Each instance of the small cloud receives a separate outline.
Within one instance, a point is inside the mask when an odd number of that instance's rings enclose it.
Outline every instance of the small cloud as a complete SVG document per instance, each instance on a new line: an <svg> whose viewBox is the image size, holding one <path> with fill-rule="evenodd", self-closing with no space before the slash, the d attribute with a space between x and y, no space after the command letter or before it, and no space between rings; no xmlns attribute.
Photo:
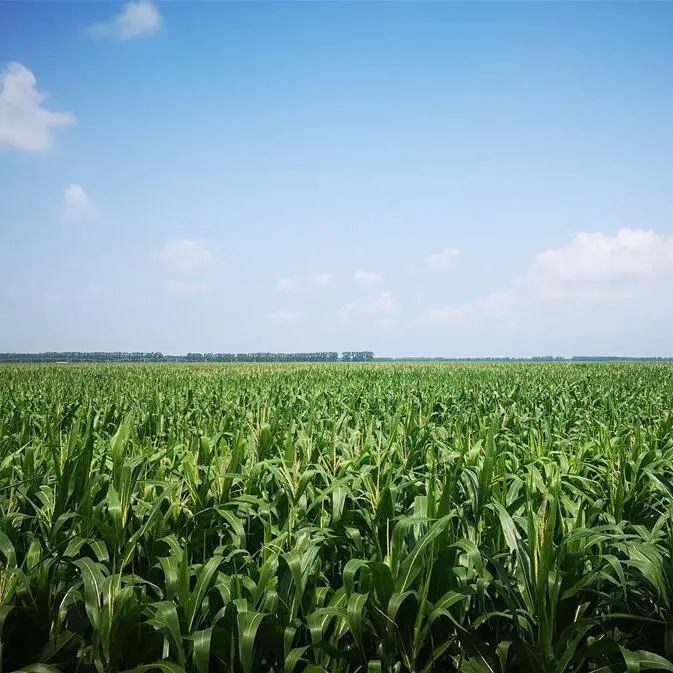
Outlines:
<svg viewBox="0 0 673 673"><path fill-rule="evenodd" d="M315 275L315 281L318 286L323 287L332 284L334 280L334 274L330 273L319 273Z"/></svg>
<svg viewBox="0 0 673 673"><path fill-rule="evenodd" d="M210 286L208 283L200 281L193 282L181 280L171 279L166 282L166 289L172 294L184 296L197 296L206 294L210 290Z"/></svg>
<svg viewBox="0 0 673 673"><path fill-rule="evenodd" d="M118 14L104 22L95 24L89 28L89 32L93 37L126 40L152 36L160 30L162 23L162 17L156 5L150 1L139 0L126 3Z"/></svg>
<svg viewBox="0 0 673 673"><path fill-rule="evenodd" d="M45 95L36 89L36 79L32 71L18 62L10 62L0 73L0 146L6 146L29 152L37 152L46 150L53 144L53 129L69 126L76 123L76 117L70 112L52 112L43 106Z"/></svg>
<svg viewBox="0 0 673 673"><path fill-rule="evenodd" d="M78 184L71 184L63 190L64 205L63 212L65 219L73 221L90 221L96 219L98 215L98 210L96 206L86 193L82 186Z"/></svg>
<svg viewBox="0 0 673 673"><path fill-rule="evenodd" d="M354 278L357 282L368 285L378 284L382 282L383 278L381 274L371 271L367 271L359 270L354 273Z"/></svg>
<svg viewBox="0 0 673 673"><path fill-rule="evenodd" d="M274 312L269 315L270 319L275 322L292 322L301 318L301 314L296 312L280 310Z"/></svg>
<svg viewBox="0 0 673 673"><path fill-rule="evenodd" d="M283 277L278 280L275 286L276 290L280 292L293 292L299 288L299 283L296 279L288 277Z"/></svg>
<svg viewBox="0 0 673 673"><path fill-rule="evenodd" d="M450 268L459 254L459 251L455 248L448 247L436 253L432 253L426 256L426 263L427 267L433 270L442 270Z"/></svg>
<svg viewBox="0 0 673 673"><path fill-rule="evenodd" d="M167 241L160 251L160 256L164 261L172 270L183 273L192 272L202 270L212 264L214 260L214 256L208 246L207 242L203 240L176 239Z"/></svg>

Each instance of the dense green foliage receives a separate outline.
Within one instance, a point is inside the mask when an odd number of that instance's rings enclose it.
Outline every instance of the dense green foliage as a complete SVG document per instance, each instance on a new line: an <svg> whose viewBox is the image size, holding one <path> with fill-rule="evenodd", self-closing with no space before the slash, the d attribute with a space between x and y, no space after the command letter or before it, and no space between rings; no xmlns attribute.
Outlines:
<svg viewBox="0 0 673 673"><path fill-rule="evenodd" d="M3 671L98 671L147 670L211 672L486 672L673 671L673 366L665 364L330 365L168 365L6 366L0 369L0 634Z"/></svg>

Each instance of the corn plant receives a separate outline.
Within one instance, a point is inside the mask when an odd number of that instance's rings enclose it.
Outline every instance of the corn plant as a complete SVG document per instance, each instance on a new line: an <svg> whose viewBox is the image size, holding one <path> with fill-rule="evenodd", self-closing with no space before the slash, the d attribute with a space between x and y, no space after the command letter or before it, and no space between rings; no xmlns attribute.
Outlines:
<svg viewBox="0 0 673 673"><path fill-rule="evenodd" d="M673 669L673 367L667 364L377 364L295 364L4 366L0 369L0 673L150 673L440 673L615 673Z"/></svg>

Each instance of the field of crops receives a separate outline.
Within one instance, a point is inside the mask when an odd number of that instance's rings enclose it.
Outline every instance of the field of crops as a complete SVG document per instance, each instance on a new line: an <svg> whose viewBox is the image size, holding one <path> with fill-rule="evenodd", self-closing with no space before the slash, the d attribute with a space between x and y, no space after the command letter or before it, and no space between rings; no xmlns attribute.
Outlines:
<svg viewBox="0 0 673 673"><path fill-rule="evenodd" d="M380 364L252 365L157 365L3 366L0 370L0 611L1 671L109 673L128 670L241 673L402 672L525 673L673 671L673 366L664 364Z"/></svg>

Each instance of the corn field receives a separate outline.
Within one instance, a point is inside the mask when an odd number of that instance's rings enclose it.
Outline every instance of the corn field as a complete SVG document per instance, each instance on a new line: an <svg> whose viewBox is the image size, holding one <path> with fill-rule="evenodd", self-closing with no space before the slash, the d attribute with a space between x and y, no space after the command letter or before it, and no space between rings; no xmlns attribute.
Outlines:
<svg viewBox="0 0 673 673"><path fill-rule="evenodd" d="M156 670L165 673L348 673L537 673L673 671L673 366L665 364L482 364L160 365L4 366L0 369L0 619L1 671L109 673Z"/></svg>

